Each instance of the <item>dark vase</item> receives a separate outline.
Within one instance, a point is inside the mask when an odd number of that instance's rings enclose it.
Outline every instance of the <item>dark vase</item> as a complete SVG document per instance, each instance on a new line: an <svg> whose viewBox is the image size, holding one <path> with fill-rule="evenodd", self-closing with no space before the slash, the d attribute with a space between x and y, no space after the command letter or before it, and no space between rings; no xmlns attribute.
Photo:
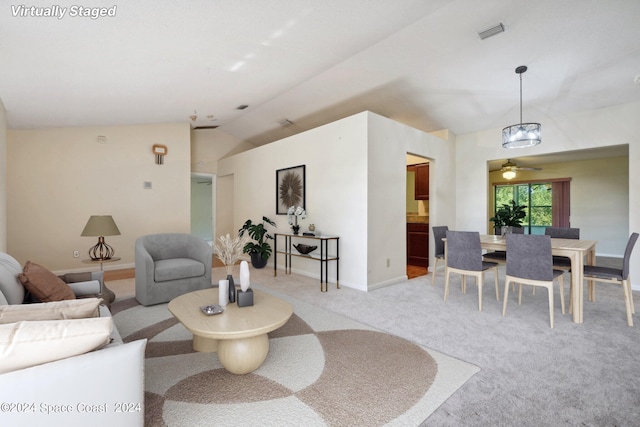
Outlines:
<svg viewBox="0 0 640 427"><path fill-rule="evenodd" d="M251 261L254 268L259 269L260 269L265 267L267 263L267 259L264 259L260 253L255 252L250 254Z"/></svg>
<svg viewBox="0 0 640 427"><path fill-rule="evenodd" d="M293 234L298 235L299 233L300 226L298 225L293 225L292 228Z"/></svg>
<svg viewBox="0 0 640 427"><path fill-rule="evenodd" d="M229 301L231 303L235 303L236 299L236 291L235 286L233 278L231 274L228 274L226 279L227 279L229 283L228 292L229 297L228 295Z"/></svg>

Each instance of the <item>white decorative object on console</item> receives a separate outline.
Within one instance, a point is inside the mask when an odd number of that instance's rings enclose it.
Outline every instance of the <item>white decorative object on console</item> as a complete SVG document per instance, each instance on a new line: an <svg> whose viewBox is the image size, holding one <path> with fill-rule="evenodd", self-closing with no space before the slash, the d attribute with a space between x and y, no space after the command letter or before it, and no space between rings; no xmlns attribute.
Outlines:
<svg viewBox="0 0 640 427"><path fill-rule="evenodd" d="M219 294L219 305L223 307L227 305L228 301L228 287L229 283L226 279L224 280L219 280L219 288L218 286Z"/></svg>
<svg viewBox="0 0 640 427"><path fill-rule="evenodd" d="M245 292L247 291L250 285L250 274L249 267L247 261L241 261L240 268L240 282L242 291Z"/></svg>

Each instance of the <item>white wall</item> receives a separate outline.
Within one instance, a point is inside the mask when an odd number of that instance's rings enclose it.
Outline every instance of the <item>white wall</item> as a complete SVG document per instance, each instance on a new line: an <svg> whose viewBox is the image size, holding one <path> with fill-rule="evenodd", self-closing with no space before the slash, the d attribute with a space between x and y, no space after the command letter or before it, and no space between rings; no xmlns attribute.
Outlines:
<svg viewBox="0 0 640 427"><path fill-rule="evenodd" d="M629 195L628 214L629 222L624 239L610 243L618 248L618 254L623 251L628 237L631 232L640 230L640 194L636 189L640 179L640 103L632 103L624 105L584 112L567 116L541 119L543 136L541 144L532 148L513 150L502 149L500 142L501 129L495 129L469 134L457 136L456 165L456 198L459 208L456 212L456 225L457 229L478 230L486 230L488 222L488 184L486 162L490 160L521 156L527 156L625 144L629 144L628 181ZM640 250L636 249L632 256L631 275L637 277L640 273ZM609 210L605 208L599 211L602 223L607 224ZM593 194L592 201L594 205L598 204L598 194ZM635 284L634 289L640 289L640 284ZM607 252L614 250L607 245ZM617 207L610 207L611 211ZM599 254L601 248L597 247Z"/></svg>
<svg viewBox="0 0 640 427"><path fill-rule="evenodd" d="M134 265L134 241L141 235L162 232L190 232L190 129L188 123L131 126L67 128L28 130L9 130L8 135L8 203L8 252L22 263L31 260L54 270L86 270L92 267L80 261L87 258L87 250L97 242L97 237L80 237L81 233L90 215L111 214L122 232L120 236L105 237L122 261L106 265L104 269ZM153 144L165 144L169 149L163 165L157 165L151 150ZM106 145L96 142L99 135L106 136ZM144 180L152 182L152 189L143 189ZM73 250L80 250L81 258L73 258Z"/></svg>
<svg viewBox="0 0 640 427"><path fill-rule="evenodd" d="M7 202L6 198L7 190L6 167L7 165L7 129L6 110L2 100L0 97L0 251L6 252L7 238Z"/></svg>
<svg viewBox="0 0 640 427"><path fill-rule="evenodd" d="M368 142L368 224L367 235L369 240L367 248L368 290L406 279L406 163L407 153L430 159L430 225L446 224L447 218L451 218L455 210L453 179L450 166L453 160L453 144L442 139L373 113L369 113ZM433 265L433 239L430 239L430 265Z"/></svg>
<svg viewBox="0 0 640 427"><path fill-rule="evenodd" d="M219 191L219 209L232 209L233 226L230 232L237 231L248 218L258 222L265 215L277 223L276 233L287 233L291 232L286 215L276 215L276 170L306 164L306 202L307 218L301 222L301 231L306 230L309 224L314 223L320 233L340 236L340 253L341 259L340 284L356 287L366 287L366 196L366 114L361 114L259 147L220 161L218 165L219 184L233 184L233 190L230 194L223 189ZM294 270L311 275L319 275L319 262L296 258ZM329 278L335 278L335 268L331 264ZM222 225L217 224L220 235L224 232ZM277 263L285 261L281 255ZM273 256L269 262L272 268Z"/></svg>
<svg viewBox="0 0 640 427"><path fill-rule="evenodd" d="M258 220L265 215L276 221L279 234L291 231L284 215L275 216L275 170L299 165L306 164L306 206L308 217L302 223L302 231L312 222L322 234L340 235L340 285L368 291L406 278L406 254L405 181L407 151L433 159L443 167L435 167L432 173L434 185L440 185L440 194L446 194L444 202L430 214L436 219L453 216L453 190L449 164L453 158L451 144L433 136L369 112L364 112L219 161L218 174L221 179L233 174L233 198L219 203L232 205L235 231L247 219ZM318 262L296 258L293 270L314 277L319 276ZM335 270L331 263L329 278L333 281ZM283 262L281 255L277 264Z"/></svg>

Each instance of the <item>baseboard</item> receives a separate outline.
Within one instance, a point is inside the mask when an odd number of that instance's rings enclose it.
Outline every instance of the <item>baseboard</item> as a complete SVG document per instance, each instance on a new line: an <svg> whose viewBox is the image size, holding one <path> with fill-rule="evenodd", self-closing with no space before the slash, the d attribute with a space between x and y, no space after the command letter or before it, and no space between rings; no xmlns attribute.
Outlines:
<svg viewBox="0 0 640 427"><path fill-rule="evenodd" d="M402 275L402 276L381 282L380 282L373 284L368 285L368 291L372 291L378 289L389 286L404 282L408 280L408 276L406 275Z"/></svg>

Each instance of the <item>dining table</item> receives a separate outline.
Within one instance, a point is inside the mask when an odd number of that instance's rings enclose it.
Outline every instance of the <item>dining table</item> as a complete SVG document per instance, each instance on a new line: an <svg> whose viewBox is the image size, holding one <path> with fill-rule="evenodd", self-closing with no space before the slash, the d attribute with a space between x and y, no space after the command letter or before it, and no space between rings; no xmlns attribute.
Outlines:
<svg viewBox="0 0 640 427"><path fill-rule="evenodd" d="M583 289L584 275L583 273L584 265L595 265L596 257L596 247L597 241L593 240L551 238L552 254L555 256L560 256L569 257L571 264L571 291L574 323L583 323L583 312L584 302ZM494 251L506 251L506 240L504 236L494 235L480 235L482 249Z"/></svg>

